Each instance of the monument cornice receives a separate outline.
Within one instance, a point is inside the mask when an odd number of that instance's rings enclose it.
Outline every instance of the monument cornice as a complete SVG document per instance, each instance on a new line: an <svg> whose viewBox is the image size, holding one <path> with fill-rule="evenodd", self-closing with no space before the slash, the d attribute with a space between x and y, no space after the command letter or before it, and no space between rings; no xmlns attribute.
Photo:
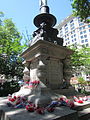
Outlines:
<svg viewBox="0 0 90 120"><path fill-rule="evenodd" d="M39 56L44 55L48 57L48 56L52 58L60 59L64 59L72 54L74 52L72 50L65 48L67 47L61 47L63 46L56 45L50 42L46 41L38 40L40 41L37 41L34 45L30 47L21 54L21 57L25 58L24 59L28 58L28 60L30 56L31 60L33 58L34 59Z"/></svg>

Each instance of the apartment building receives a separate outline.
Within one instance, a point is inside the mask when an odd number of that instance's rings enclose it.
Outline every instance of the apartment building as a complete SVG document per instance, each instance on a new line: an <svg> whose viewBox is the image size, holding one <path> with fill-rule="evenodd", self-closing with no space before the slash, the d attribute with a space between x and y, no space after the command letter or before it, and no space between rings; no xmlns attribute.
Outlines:
<svg viewBox="0 0 90 120"><path fill-rule="evenodd" d="M88 46L86 47L90 46L90 23L84 23L80 21L80 18L76 17L75 17L72 15L69 16L65 19L62 21L60 21L62 22L55 27L57 28L59 32L58 36L64 39L64 44L62 45L67 46L74 44L78 44Z"/></svg>

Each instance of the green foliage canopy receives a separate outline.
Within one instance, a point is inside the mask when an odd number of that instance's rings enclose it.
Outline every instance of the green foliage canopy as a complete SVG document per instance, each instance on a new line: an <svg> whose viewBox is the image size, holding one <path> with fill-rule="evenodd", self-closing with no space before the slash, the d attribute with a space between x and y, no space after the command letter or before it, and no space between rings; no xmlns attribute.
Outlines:
<svg viewBox="0 0 90 120"><path fill-rule="evenodd" d="M20 44L22 37L21 38L20 34L17 30L14 24L11 19L6 19L2 21L0 27L0 54L4 53L3 54L11 55L13 52L17 54L21 53L22 49L21 42Z"/></svg>
<svg viewBox="0 0 90 120"><path fill-rule="evenodd" d="M21 45L22 36L20 34L17 29L15 25L12 21L12 19L3 19L3 15L4 15L1 11L0 14L0 74L4 74L8 77L10 76L14 77L15 76L21 77L22 75L23 66L22 63L22 58L19 57L19 55L20 55L22 51L25 46L23 45Z"/></svg>
<svg viewBox="0 0 90 120"><path fill-rule="evenodd" d="M80 17L81 19L82 20L86 22L90 22L90 0L71 0L72 2L72 6L74 15Z"/></svg>
<svg viewBox="0 0 90 120"><path fill-rule="evenodd" d="M74 72L80 71L84 71L86 74L90 74L90 47L87 47L79 45L75 46L76 45L73 45L69 47L74 51L74 52L71 57L71 66L73 66L74 70Z"/></svg>
<svg viewBox="0 0 90 120"><path fill-rule="evenodd" d="M85 78L79 77L78 80L79 83L82 84L86 84L87 82L83 79Z"/></svg>

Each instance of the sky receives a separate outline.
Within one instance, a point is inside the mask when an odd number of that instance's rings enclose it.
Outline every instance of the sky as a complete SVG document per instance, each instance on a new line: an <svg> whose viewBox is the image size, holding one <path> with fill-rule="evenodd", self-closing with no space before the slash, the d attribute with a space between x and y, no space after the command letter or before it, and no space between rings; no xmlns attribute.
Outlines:
<svg viewBox="0 0 90 120"><path fill-rule="evenodd" d="M24 33L27 30L30 35L37 29L33 23L33 21L34 17L40 13L39 8L39 0L0 0L0 11L4 12L5 16L5 18L12 18L12 20L15 24L17 28L20 33ZM60 21L64 19L69 16L72 12L72 9L70 0L47 0L48 5L50 9L50 14L52 14L56 17L57 21L57 24L61 22Z"/></svg>

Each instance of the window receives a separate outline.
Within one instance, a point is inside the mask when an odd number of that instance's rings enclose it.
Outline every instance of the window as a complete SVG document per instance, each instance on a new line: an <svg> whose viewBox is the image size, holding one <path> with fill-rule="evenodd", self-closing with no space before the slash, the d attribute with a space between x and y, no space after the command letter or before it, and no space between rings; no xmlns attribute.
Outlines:
<svg viewBox="0 0 90 120"><path fill-rule="evenodd" d="M67 30L68 30L68 26L67 28L64 29Z"/></svg>
<svg viewBox="0 0 90 120"><path fill-rule="evenodd" d="M79 26L85 25L84 24L84 23L80 23Z"/></svg>
<svg viewBox="0 0 90 120"><path fill-rule="evenodd" d="M83 37L84 36L81 36L81 40Z"/></svg>
<svg viewBox="0 0 90 120"><path fill-rule="evenodd" d="M62 29L63 28L60 28L60 32Z"/></svg>
<svg viewBox="0 0 90 120"><path fill-rule="evenodd" d="M67 36L69 36L68 33Z"/></svg>
<svg viewBox="0 0 90 120"><path fill-rule="evenodd" d="M74 21L72 20L69 22L72 23Z"/></svg>
<svg viewBox="0 0 90 120"><path fill-rule="evenodd" d="M67 32L69 31L65 31L65 34L69 33Z"/></svg>
<svg viewBox="0 0 90 120"><path fill-rule="evenodd" d="M80 27L79 30L82 30L82 27Z"/></svg>
<svg viewBox="0 0 90 120"><path fill-rule="evenodd" d="M70 37L73 38L73 35Z"/></svg>
<svg viewBox="0 0 90 120"><path fill-rule="evenodd" d="M75 39L72 39L72 42L76 41L76 37Z"/></svg>
<svg viewBox="0 0 90 120"><path fill-rule="evenodd" d="M85 38L87 38L87 35L84 35Z"/></svg>
<svg viewBox="0 0 90 120"><path fill-rule="evenodd" d="M85 29L85 26L81 27L84 29Z"/></svg>
<svg viewBox="0 0 90 120"><path fill-rule="evenodd" d="M84 30L83 33L86 33L86 30Z"/></svg>
<svg viewBox="0 0 90 120"><path fill-rule="evenodd" d="M73 30L73 33L75 33L75 30Z"/></svg>
<svg viewBox="0 0 90 120"><path fill-rule="evenodd" d="M88 42L88 39L85 39L85 42Z"/></svg>
<svg viewBox="0 0 90 120"><path fill-rule="evenodd" d="M71 33L71 34L75 33L75 31L74 29ZM71 29L72 29L72 28L71 27Z"/></svg>
<svg viewBox="0 0 90 120"><path fill-rule="evenodd" d="M70 33L73 34L73 32Z"/></svg>
<svg viewBox="0 0 90 120"><path fill-rule="evenodd" d="M67 28L66 26L65 31L68 30L68 26Z"/></svg>
<svg viewBox="0 0 90 120"><path fill-rule="evenodd" d="M86 47L88 47L89 46L87 42Z"/></svg>
<svg viewBox="0 0 90 120"><path fill-rule="evenodd" d="M86 33L86 30L82 31L81 30L80 34Z"/></svg>
<svg viewBox="0 0 90 120"><path fill-rule="evenodd" d="M69 40L69 38L66 39Z"/></svg>
<svg viewBox="0 0 90 120"><path fill-rule="evenodd" d="M75 27L74 26L70 29L73 30Z"/></svg>
<svg viewBox="0 0 90 120"><path fill-rule="evenodd" d="M82 40L81 43L84 43L84 40Z"/></svg>
<svg viewBox="0 0 90 120"><path fill-rule="evenodd" d="M68 25L66 24L64 27L66 27Z"/></svg>
<svg viewBox="0 0 90 120"><path fill-rule="evenodd" d="M74 23L73 23L69 26L72 27L74 26Z"/></svg>
<svg viewBox="0 0 90 120"><path fill-rule="evenodd" d="M73 40L76 41L76 38Z"/></svg>
<svg viewBox="0 0 90 120"><path fill-rule="evenodd" d="M62 33L62 31L59 32Z"/></svg>
<svg viewBox="0 0 90 120"><path fill-rule="evenodd" d="M76 37L76 34L74 34L74 37Z"/></svg>
<svg viewBox="0 0 90 120"><path fill-rule="evenodd" d="M83 34L82 30L80 33L81 34Z"/></svg>
<svg viewBox="0 0 90 120"><path fill-rule="evenodd" d="M62 29L61 27L59 33L62 34Z"/></svg>
<svg viewBox="0 0 90 120"><path fill-rule="evenodd" d="M67 43L70 44L70 41Z"/></svg>
<svg viewBox="0 0 90 120"><path fill-rule="evenodd" d="M79 30L85 29L85 26L81 27L79 27Z"/></svg>

